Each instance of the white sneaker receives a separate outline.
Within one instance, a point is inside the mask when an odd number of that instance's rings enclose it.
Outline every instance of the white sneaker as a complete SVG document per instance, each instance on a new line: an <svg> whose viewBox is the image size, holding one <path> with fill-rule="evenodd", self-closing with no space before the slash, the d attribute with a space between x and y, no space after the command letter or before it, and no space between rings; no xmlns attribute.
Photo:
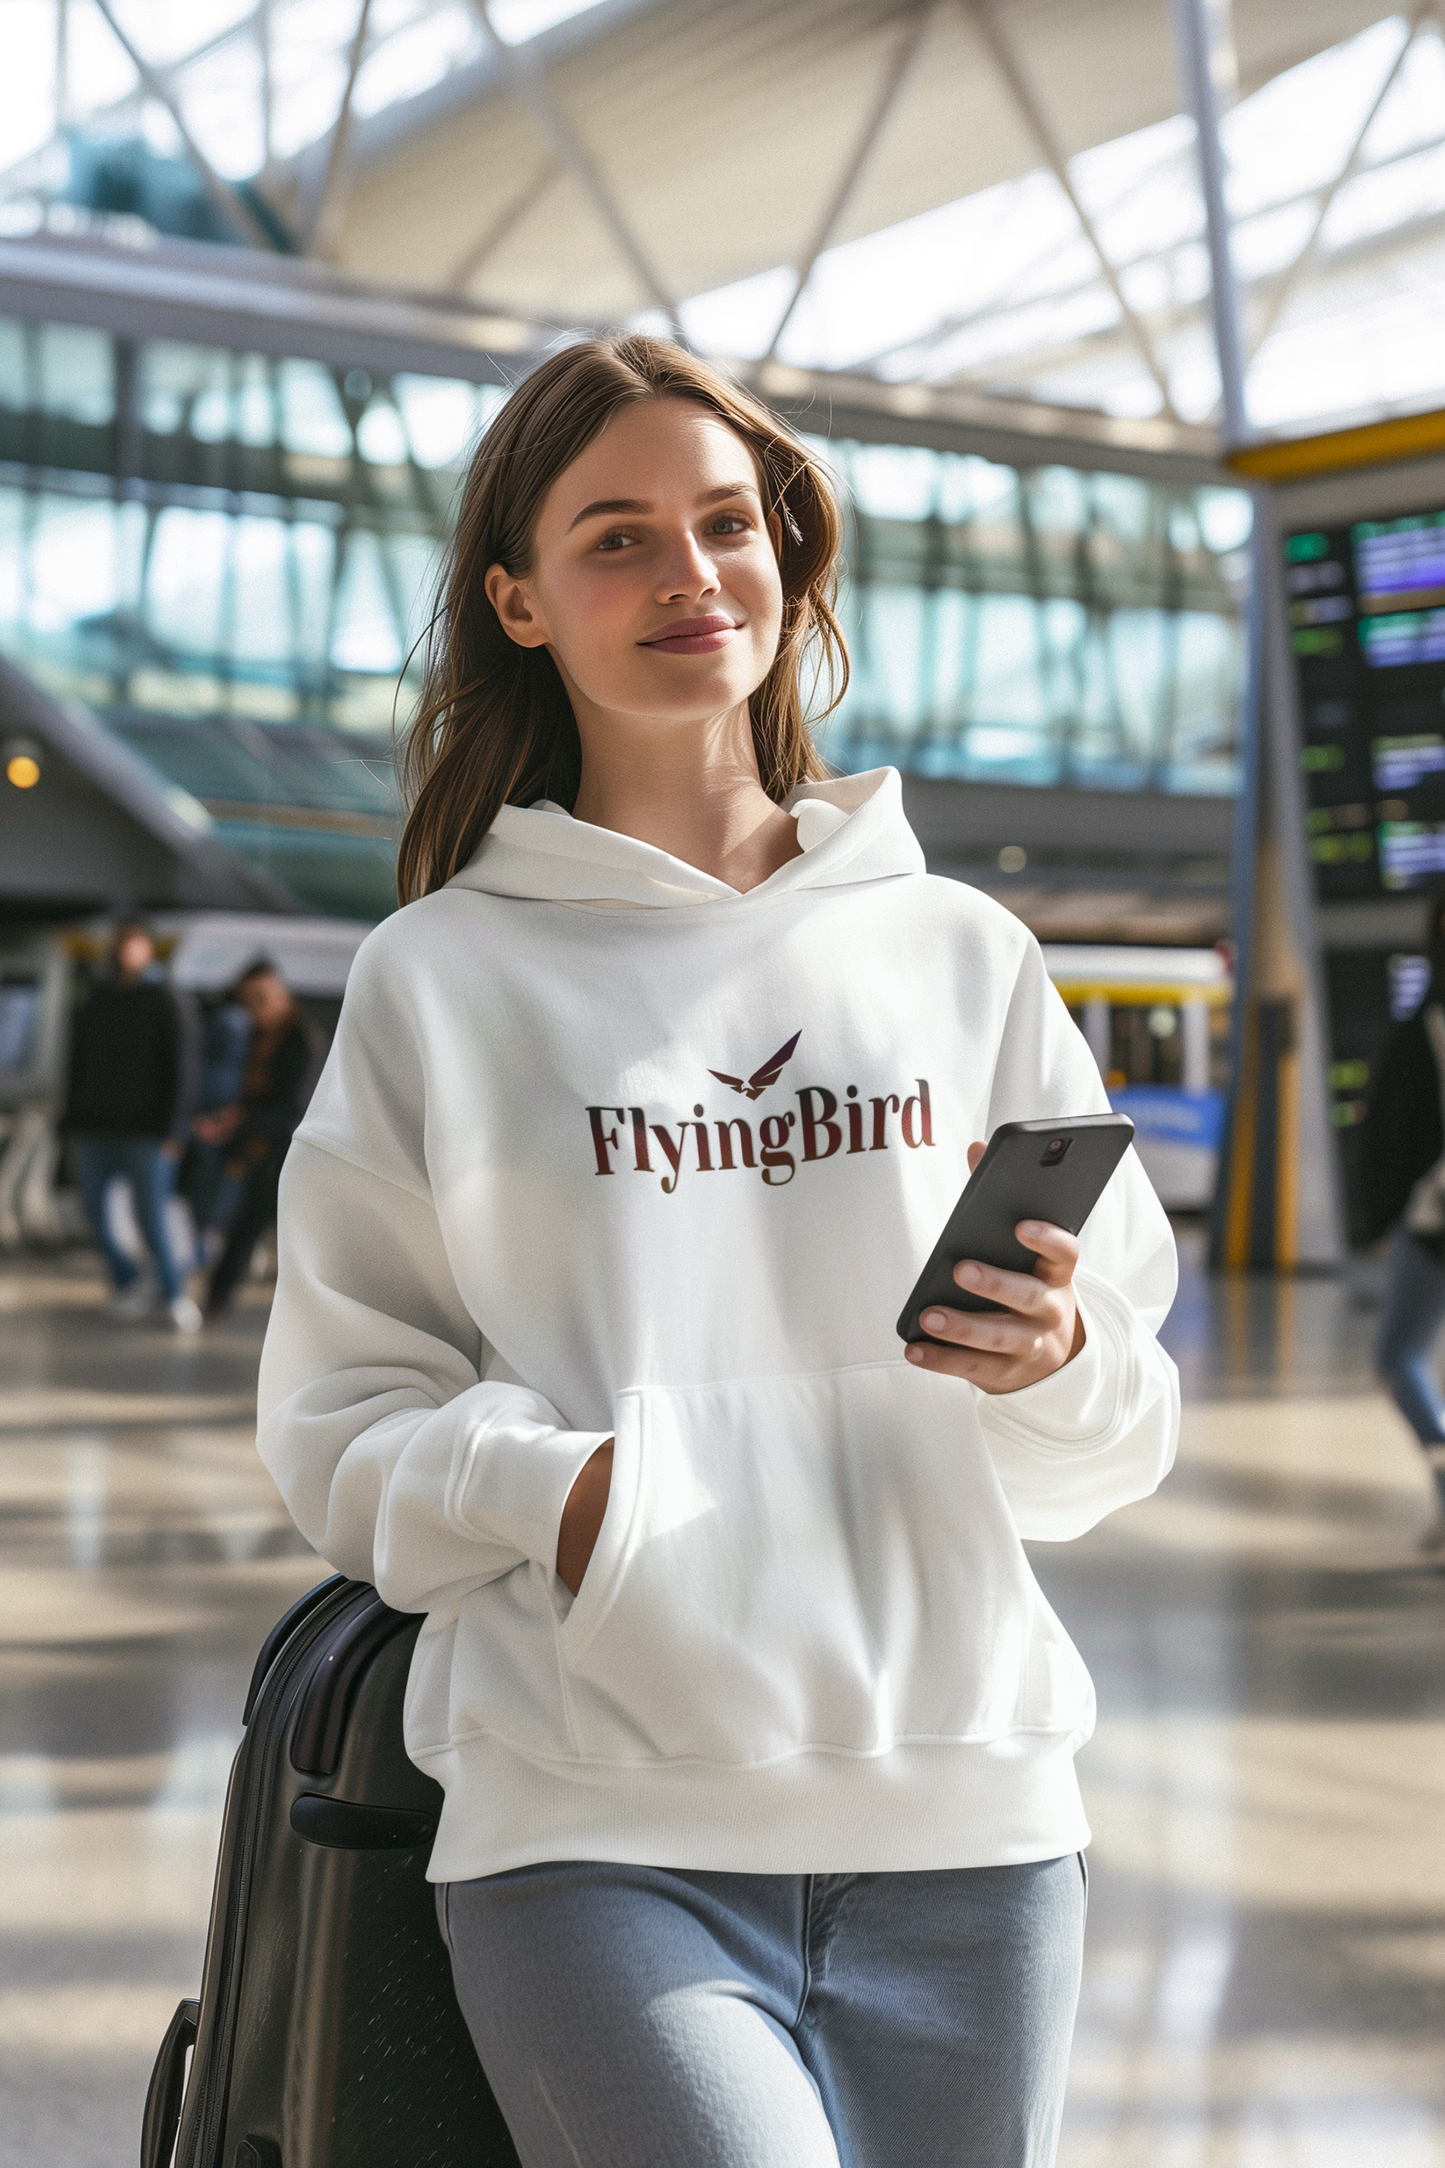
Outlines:
<svg viewBox="0 0 1445 2168"><path fill-rule="evenodd" d="M183 1293L167 1304L167 1312L175 1328L182 1333L194 1333L202 1328L203 1318L201 1310L189 1295Z"/></svg>
<svg viewBox="0 0 1445 2168"><path fill-rule="evenodd" d="M149 1279L142 1274L113 1296L109 1306L110 1314L117 1319L136 1320L148 1314L154 1304L154 1289Z"/></svg>

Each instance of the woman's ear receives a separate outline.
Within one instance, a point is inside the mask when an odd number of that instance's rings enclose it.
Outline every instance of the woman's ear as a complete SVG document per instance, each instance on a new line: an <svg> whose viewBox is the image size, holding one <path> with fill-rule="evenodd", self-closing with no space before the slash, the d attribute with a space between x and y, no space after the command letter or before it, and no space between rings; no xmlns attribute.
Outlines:
<svg viewBox="0 0 1445 2168"><path fill-rule="evenodd" d="M503 629L511 640L527 649L545 645L548 637L546 629L536 609L526 581L511 574L500 564L493 564L484 578L484 589Z"/></svg>

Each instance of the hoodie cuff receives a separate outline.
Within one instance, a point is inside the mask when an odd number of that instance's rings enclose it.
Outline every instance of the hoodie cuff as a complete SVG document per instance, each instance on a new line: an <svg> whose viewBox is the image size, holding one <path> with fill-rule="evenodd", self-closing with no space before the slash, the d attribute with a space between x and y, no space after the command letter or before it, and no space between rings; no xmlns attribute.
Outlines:
<svg viewBox="0 0 1445 2168"><path fill-rule="evenodd" d="M514 1419L501 1428L482 1423L471 1438L453 1496L448 1502L448 1516L465 1534L509 1543L522 1554L554 1572L561 1516L574 1482L594 1452L612 1438L612 1431L574 1432L539 1422L519 1422Z"/></svg>
<svg viewBox="0 0 1445 2168"><path fill-rule="evenodd" d="M1072 1360L1043 1379L1007 1395L981 1396L979 1414L984 1427L1006 1432L1034 1448L1069 1453L1110 1442L1116 1429L1128 1362L1128 1341L1114 1312L1119 1299L1106 1283L1083 1271L1075 1275L1076 1300L1086 1335L1084 1346Z"/></svg>

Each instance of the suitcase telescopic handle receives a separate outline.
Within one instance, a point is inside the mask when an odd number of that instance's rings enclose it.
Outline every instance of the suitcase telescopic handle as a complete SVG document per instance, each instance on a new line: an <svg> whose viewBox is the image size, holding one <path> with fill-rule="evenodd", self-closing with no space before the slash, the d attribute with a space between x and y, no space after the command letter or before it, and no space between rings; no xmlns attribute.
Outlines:
<svg viewBox="0 0 1445 2168"><path fill-rule="evenodd" d="M169 2025L156 2058L145 2103L141 2151L141 2168L170 2168L179 2126L184 2087L186 2054L195 2044L199 2018L199 2002L191 1998L181 2001Z"/></svg>

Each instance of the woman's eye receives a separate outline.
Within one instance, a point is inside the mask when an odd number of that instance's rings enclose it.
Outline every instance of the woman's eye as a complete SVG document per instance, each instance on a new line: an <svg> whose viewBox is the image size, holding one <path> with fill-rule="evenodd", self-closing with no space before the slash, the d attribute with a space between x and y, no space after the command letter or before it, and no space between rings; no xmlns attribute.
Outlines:
<svg viewBox="0 0 1445 2168"><path fill-rule="evenodd" d="M748 514L730 512L718 515L709 523L708 533L716 537L726 538L749 533L754 530L755 522ZM611 529L599 536L592 546L596 552L615 554L638 545L642 538L636 531L627 529Z"/></svg>

